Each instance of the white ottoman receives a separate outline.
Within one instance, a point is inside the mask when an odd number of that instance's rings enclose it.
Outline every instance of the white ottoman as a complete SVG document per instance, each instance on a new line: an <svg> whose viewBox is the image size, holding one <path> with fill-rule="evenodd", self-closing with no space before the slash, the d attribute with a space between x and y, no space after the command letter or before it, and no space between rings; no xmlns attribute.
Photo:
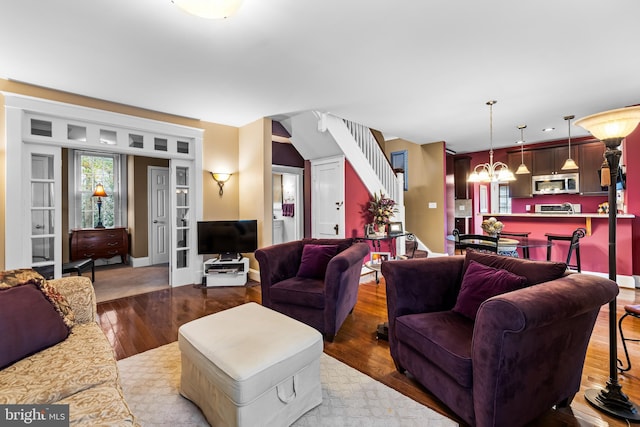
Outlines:
<svg viewBox="0 0 640 427"><path fill-rule="evenodd" d="M312 327L255 303L249 303L189 322L179 328L178 339L182 362L180 394L198 405L212 426L289 426L302 415L322 402L320 375L320 359L323 349L322 335Z"/></svg>

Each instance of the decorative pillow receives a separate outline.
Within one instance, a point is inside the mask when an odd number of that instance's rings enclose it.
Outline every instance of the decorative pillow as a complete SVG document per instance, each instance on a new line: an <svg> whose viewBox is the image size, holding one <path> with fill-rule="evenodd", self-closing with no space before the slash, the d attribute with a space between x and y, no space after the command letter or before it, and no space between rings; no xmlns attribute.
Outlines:
<svg viewBox="0 0 640 427"><path fill-rule="evenodd" d="M526 278L512 273L506 270L489 267L474 261L470 261L467 271L464 274L459 294L455 305L453 311L471 319L475 320L477 312L482 302L494 296L512 291L524 287L527 282Z"/></svg>
<svg viewBox="0 0 640 427"><path fill-rule="evenodd" d="M66 299L38 273L31 269L16 269L12 270L0 271L0 290L27 284L33 284L42 292L62 318L69 329L74 325L75 317L70 305Z"/></svg>
<svg viewBox="0 0 640 427"><path fill-rule="evenodd" d="M67 338L69 330L58 313L36 285L31 283L22 285L0 289L0 369L5 367L25 357L47 348L60 342Z"/></svg>
<svg viewBox="0 0 640 427"><path fill-rule="evenodd" d="M557 279L563 276L567 272L567 267L566 263L549 261L538 261L484 253L468 250L466 254L463 269L463 275L471 261L475 261L484 265L499 269L503 269L527 279L527 286L533 285Z"/></svg>
<svg viewBox="0 0 640 427"><path fill-rule="evenodd" d="M321 245L307 244L303 246L301 263L297 273L297 277L301 277L317 279L324 279L326 269L330 260L336 255L338 247L337 245Z"/></svg>

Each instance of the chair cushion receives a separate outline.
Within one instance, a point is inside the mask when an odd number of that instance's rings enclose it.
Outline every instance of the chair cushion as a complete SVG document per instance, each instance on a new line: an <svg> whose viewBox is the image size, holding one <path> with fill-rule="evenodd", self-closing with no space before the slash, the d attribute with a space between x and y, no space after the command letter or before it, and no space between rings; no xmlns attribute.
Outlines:
<svg viewBox="0 0 640 427"><path fill-rule="evenodd" d="M327 245L305 244L303 248L301 260L297 275L299 277L314 279L324 279L327 266L330 261L336 254L338 249L338 245Z"/></svg>
<svg viewBox="0 0 640 427"><path fill-rule="evenodd" d="M69 329L54 307L34 284L30 283L0 290L0 369L5 367L27 356L41 351L66 339L69 333Z"/></svg>
<svg viewBox="0 0 640 427"><path fill-rule="evenodd" d="M301 277L294 277L277 283L270 288L271 301L275 303L283 303L315 308L320 309L324 309L324 303L325 299L324 290L324 281L320 279L313 279Z"/></svg>
<svg viewBox="0 0 640 427"><path fill-rule="evenodd" d="M439 367L463 387L470 388L473 380L472 376L471 347L474 324L470 320L451 311L411 314L397 317L395 323L395 333L396 339L413 348L423 357L428 359L435 365Z"/></svg>
<svg viewBox="0 0 640 427"><path fill-rule="evenodd" d="M566 263L547 261L537 261L477 252L471 250L466 253L463 269L463 276L470 262L473 261L498 269L506 270L527 279L527 286L533 285L557 279L561 277L566 273L567 267Z"/></svg>
<svg viewBox="0 0 640 427"><path fill-rule="evenodd" d="M475 320L477 312L482 302L494 296L515 290L524 287L527 282L526 278L512 273L506 270L493 268L471 260L465 273L464 274L460 290L453 311L462 315L472 320Z"/></svg>

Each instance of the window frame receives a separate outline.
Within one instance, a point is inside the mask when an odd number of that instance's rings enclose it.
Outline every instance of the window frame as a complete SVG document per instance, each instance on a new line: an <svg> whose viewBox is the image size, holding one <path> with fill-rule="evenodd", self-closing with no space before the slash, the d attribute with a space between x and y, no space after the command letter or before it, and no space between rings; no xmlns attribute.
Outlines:
<svg viewBox="0 0 640 427"><path fill-rule="evenodd" d="M70 153L68 157L69 163L69 181L68 185L69 193L69 221L70 229L82 228L82 193L79 188L81 180L81 157L85 156L106 157L113 158L114 166L114 187L112 193L108 196L113 198L114 212L114 227L126 227L127 212L126 193L127 183L124 168L126 165L126 155L110 152L106 152L87 150L69 150ZM93 226L84 228L95 228Z"/></svg>

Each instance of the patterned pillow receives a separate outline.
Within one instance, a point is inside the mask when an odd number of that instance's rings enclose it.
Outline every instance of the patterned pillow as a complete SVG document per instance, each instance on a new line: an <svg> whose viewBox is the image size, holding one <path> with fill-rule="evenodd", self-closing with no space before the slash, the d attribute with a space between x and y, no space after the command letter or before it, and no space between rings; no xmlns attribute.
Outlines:
<svg viewBox="0 0 640 427"><path fill-rule="evenodd" d="M17 269L13 270L0 271L0 290L27 284L34 284L42 292L62 318L66 326L69 328L73 327L75 321L75 317L70 305L64 296L62 295L52 286L38 273L31 269Z"/></svg>

